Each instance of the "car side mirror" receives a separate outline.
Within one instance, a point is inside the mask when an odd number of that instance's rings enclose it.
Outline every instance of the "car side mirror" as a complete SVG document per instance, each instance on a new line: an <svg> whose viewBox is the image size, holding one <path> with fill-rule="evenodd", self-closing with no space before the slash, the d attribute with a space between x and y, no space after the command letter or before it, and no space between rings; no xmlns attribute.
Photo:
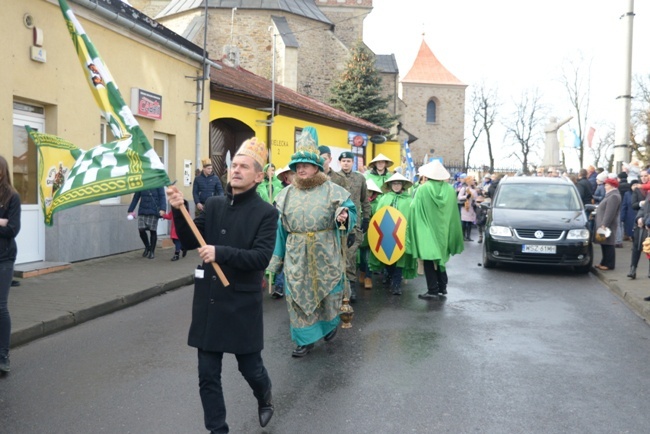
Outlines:
<svg viewBox="0 0 650 434"><path fill-rule="evenodd" d="M482 209L486 209L486 210L491 208L491 207L490 203L482 202L480 205L480 206Z"/></svg>
<svg viewBox="0 0 650 434"><path fill-rule="evenodd" d="M597 205L593 204L585 204L584 207L585 211L589 212L593 212L597 207Z"/></svg>

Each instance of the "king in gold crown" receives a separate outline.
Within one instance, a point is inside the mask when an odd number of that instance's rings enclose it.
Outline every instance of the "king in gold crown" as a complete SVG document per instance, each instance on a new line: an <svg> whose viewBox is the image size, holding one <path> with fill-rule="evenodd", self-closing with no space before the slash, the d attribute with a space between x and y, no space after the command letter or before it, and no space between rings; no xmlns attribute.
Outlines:
<svg viewBox="0 0 650 434"><path fill-rule="evenodd" d="M246 140L240 147L236 154L237 155L244 155L248 156L252 158L263 168L267 162L268 156L268 150L264 142L260 141L255 137Z"/></svg>

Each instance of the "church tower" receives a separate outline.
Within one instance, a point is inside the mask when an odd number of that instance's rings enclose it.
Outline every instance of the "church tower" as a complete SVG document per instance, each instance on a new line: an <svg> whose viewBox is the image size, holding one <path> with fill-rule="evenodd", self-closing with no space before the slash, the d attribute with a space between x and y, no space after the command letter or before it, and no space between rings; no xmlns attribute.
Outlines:
<svg viewBox="0 0 650 434"><path fill-rule="evenodd" d="M401 81L403 106L401 116L402 128L419 139L411 144L412 156L417 163L422 163L425 153L429 157L443 157L443 163L464 161L464 138L465 92L467 85L463 83L443 66L423 39L417 56L410 70Z"/></svg>

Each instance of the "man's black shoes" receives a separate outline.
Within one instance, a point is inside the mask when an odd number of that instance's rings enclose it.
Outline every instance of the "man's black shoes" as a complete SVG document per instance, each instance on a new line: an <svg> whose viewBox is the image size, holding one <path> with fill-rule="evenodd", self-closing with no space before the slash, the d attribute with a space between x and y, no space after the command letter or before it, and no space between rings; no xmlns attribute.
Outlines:
<svg viewBox="0 0 650 434"><path fill-rule="evenodd" d="M292 357L304 357L313 349L314 345L313 343L311 344L302 346L297 346L292 353Z"/></svg>
<svg viewBox="0 0 650 434"><path fill-rule="evenodd" d="M270 390L266 395L267 395L266 399L262 401L258 401L258 414L259 418L260 426L263 427L267 426L272 417L274 413L274 407L272 403Z"/></svg>
<svg viewBox="0 0 650 434"><path fill-rule="evenodd" d="M324 336L324 341L329 341L333 339L336 335L337 334L338 326Z"/></svg>
<svg viewBox="0 0 650 434"><path fill-rule="evenodd" d="M11 286L13 287L17 287L21 285L21 282L16 280L12 280L11 282Z"/></svg>
<svg viewBox="0 0 650 434"><path fill-rule="evenodd" d="M437 299L438 298L437 294L433 294L428 292L426 293L417 295L419 296L417 297L421 299L428 300Z"/></svg>

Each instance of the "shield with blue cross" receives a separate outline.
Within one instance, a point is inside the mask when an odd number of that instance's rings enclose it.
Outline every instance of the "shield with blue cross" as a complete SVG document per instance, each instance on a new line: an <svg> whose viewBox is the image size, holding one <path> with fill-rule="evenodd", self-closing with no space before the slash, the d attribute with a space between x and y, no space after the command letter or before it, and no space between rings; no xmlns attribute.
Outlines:
<svg viewBox="0 0 650 434"><path fill-rule="evenodd" d="M376 258L381 262L387 265L390 265L398 261L405 252L406 244L406 219L402 213L396 208L389 206L384 206L375 213L370 221L368 231L368 238L369 246Z"/></svg>

